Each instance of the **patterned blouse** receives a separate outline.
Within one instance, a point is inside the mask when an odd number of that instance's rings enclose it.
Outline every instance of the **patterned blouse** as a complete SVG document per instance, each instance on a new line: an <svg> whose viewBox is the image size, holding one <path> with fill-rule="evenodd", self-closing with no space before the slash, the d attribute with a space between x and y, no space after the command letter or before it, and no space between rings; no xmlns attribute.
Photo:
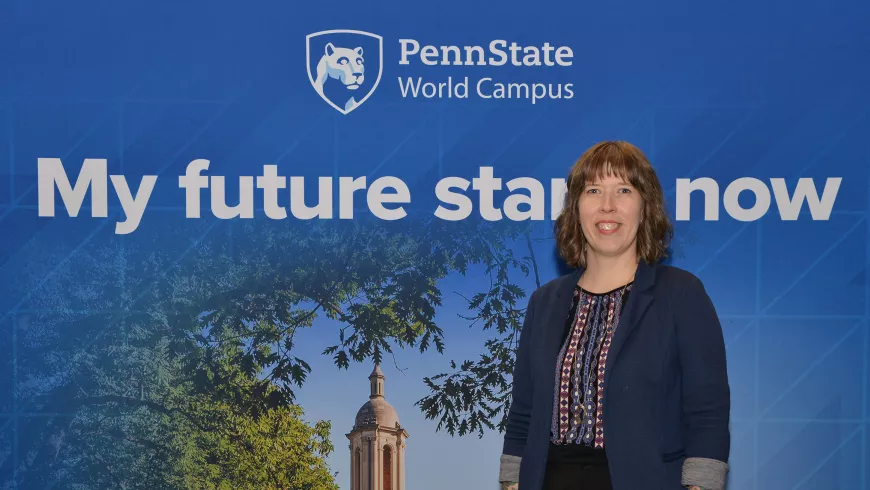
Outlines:
<svg viewBox="0 0 870 490"><path fill-rule="evenodd" d="M604 369L614 330L617 324L634 281L604 293L591 293L575 285L571 311L567 319L562 344L555 369L556 385L551 431L551 451L568 451L575 455L580 454L597 459L605 458L604 451L603 413L604 401Z"/></svg>

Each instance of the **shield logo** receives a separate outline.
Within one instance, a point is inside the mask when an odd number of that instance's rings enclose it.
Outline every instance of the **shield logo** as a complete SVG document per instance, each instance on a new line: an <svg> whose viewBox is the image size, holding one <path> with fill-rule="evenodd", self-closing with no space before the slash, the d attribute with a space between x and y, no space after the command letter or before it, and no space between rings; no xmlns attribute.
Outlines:
<svg viewBox="0 0 870 490"><path fill-rule="evenodd" d="M306 57L309 80L317 93L330 105L343 114L347 115L367 100L378 86L383 68L383 40L381 36L363 31L338 29L316 32L306 36Z"/></svg>

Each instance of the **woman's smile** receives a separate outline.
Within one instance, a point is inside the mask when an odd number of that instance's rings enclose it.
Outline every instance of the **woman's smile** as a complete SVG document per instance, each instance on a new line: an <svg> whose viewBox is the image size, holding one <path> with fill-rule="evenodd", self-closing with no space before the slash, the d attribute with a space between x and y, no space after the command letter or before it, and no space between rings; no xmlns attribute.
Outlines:
<svg viewBox="0 0 870 490"><path fill-rule="evenodd" d="M604 235L611 235L617 232L622 224L612 221L602 221L595 224L600 233Z"/></svg>

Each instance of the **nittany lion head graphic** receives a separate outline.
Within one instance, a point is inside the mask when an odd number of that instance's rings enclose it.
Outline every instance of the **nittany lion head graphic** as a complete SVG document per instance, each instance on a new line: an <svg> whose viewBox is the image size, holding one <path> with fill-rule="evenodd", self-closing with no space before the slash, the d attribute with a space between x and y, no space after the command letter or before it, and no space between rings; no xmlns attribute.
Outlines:
<svg viewBox="0 0 870 490"><path fill-rule="evenodd" d="M355 109L371 95L379 80L382 63L381 56L382 50L381 37L356 31L326 31L308 36L307 40L309 77L316 92L331 105L345 115ZM363 55L369 51L363 45L363 41L371 46L375 43L377 79L374 83L366 83L366 60ZM312 73L312 61L318 60ZM311 41L316 37L321 43ZM348 41L360 41L352 44ZM318 51L318 43L322 46Z"/></svg>
<svg viewBox="0 0 870 490"><path fill-rule="evenodd" d="M328 78L339 79L349 90L356 90L363 83L365 67L363 56L363 47L357 47L350 49L342 47L336 47L331 43L327 43L325 51L318 64L317 69L317 78L314 84L322 89L323 84Z"/></svg>

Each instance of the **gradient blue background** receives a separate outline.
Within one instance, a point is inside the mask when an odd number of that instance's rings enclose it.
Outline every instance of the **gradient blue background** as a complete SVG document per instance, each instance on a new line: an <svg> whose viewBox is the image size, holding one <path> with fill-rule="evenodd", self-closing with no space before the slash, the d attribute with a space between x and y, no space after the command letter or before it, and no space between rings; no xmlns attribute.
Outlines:
<svg viewBox="0 0 870 490"><path fill-rule="evenodd" d="M183 220L183 196L176 179L195 157L212 160L208 175L225 175L232 188L236 175L258 175L265 164L279 164L282 175L400 177L412 188L412 213L432 213L436 180L452 174L472 178L480 166L494 166L498 177L562 178L584 148L602 139L627 139L644 149L659 173L673 218L675 178L713 177L723 187L739 177L784 178L791 189L801 177L814 178L820 191L827 176L843 178L830 221L813 221L805 211L796 222L781 221L774 204L763 219L743 224L722 213L719 221L703 222L700 197L693 197L692 221L675 223L685 244L673 263L702 278L723 321L733 396L730 489L869 489L870 293L867 268L870 257L870 117L870 29L870 3L854 0L825 2L715 1L526 2L511 0L499 4L451 1L411 5L396 1L273 2L5 1L0 8L0 279L13 284L22 273L19 259L34 240L75 246L95 240L124 246L163 221ZM438 318L448 340L446 354L403 352L385 367L387 395L410 434L407 452L407 483L409 490L494 488L502 436L453 438L440 432L412 404L427 394L420 378L448 370L448 360L474 359L488 335L460 320L462 297L448 294ZM108 158L110 171L137 183L143 173L160 176L139 229L127 237L112 234L119 207L112 199L110 219L91 219L87 203L78 219L37 217L36 162L39 157L61 157L72 174L85 158ZM348 116L340 115L313 92L305 67L305 34L339 28L364 30L384 36L384 73L374 96ZM343 489L348 488L349 457L345 435L368 394L367 363L339 372L321 350L335 341L337 327L323 319L296 338L300 353L314 369L299 397L309 419L331 419L337 452L329 459ZM571 46L575 65L560 69L398 66L399 38L415 38L422 44L486 44L493 38ZM396 77L421 76L438 82L448 75L573 83L576 96L568 101L417 100L400 98ZM16 457L18 420L29 416L15 397L17 322L34 292L23 289L0 299L0 458ZM544 281L558 275L551 239L537 243ZM456 277L443 291L474 292L475 283ZM235 222L220 222L206 233L231 235ZM191 223L186 241L197 239L203 228ZM17 488L12 475L0 475L5 488ZM546 220L538 231L545 237L552 224Z"/></svg>

